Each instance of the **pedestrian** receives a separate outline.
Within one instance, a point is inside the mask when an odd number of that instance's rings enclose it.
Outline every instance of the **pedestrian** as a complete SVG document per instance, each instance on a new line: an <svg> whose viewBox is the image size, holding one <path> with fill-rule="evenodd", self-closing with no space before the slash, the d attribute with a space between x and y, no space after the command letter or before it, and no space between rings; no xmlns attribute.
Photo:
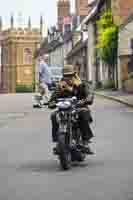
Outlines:
<svg viewBox="0 0 133 200"><path fill-rule="evenodd" d="M39 56L38 61L37 67L38 69L39 88L39 91L44 101L46 100L46 102L48 102L50 97L50 95L48 87L52 82L51 77L51 73L49 67L47 63L48 59L48 56L46 55L41 56L43 55Z"/></svg>

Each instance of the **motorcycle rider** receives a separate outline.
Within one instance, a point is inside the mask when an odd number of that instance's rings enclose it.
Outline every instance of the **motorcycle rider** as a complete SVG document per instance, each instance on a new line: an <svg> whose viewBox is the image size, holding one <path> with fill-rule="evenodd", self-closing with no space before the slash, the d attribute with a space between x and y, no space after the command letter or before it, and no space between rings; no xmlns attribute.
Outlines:
<svg viewBox="0 0 133 200"><path fill-rule="evenodd" d="M84 83L83 85L78 75L74 70L73 66L71 65L65 65L64 67L63 74L63 78L59 83L56 88L55 92L51 95L51 98L49 102L49 108L53 108L55 107L56 99L59 98L76 96L77 97L79 101L78 105L79 109L79 125L81 133L83 145L90 149L89 150L90 154L94 154L93 153L89 147L88 144L93 136L93 134L89 124L90 123L93 121L88 106L90 100L88 98L88 93L87 95L85 90L84 92ZM56 134L58 130L58 125L56 121L56 112L57 111L53 112L51 116L52 126L52 136L53 142L57 142L57 136Z"/></svg>

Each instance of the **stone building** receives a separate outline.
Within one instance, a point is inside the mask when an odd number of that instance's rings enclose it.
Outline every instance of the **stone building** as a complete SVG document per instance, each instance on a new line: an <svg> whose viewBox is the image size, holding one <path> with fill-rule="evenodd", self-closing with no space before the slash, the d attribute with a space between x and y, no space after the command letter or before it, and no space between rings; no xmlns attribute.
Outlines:
<svg viewBox="0 0 133 200"><path fill-rule="evenodd" d="M119 34L118 52L118 66L119 88L122 88L123 86L124 81L129 78L128 77L129 73L133 72L133 12L129 14L129 15L126 19L122 25L121 23Z"/></svg>
<svg viewBox="0 0 133 200"><path fill-rule="evenodd" d="M120 26L119 31L119 35L118 54L118 63L117 67L118 81L118 87L119 89L123 87L123 81L127 79L129 71L130 71L129 66L129 62L131 55L131 43L133 32L133 0L111 0L111 5L114 18L114 22L119 26Z"/></svg>
<svg viewBox="0 0 133 200"><path fill-rule="evenodd" d="M91 0L89 4L88 5L90 10L88 15L84 20L82 23L86 24L88 31L87 57L87 76L88 80L93 82L94 86L98 86L100 82L101 83L102 83L108 79L108 67L102 64L101 59L100 60L96 46L98 39L98 27L96 21L100 18L101 14L109 8L110 8L110 6L109 1L101 0Z"/></svg>
<svg viewBox="0 0 133 200"><path fill-rule="evenodd" d="M88 50L89 48L88 55L88 69L89 75L88 77L94 81L94 83L100 82L104 83L107 79L108 81L109 73L108 66L103 63L102 63L101 59L98 58L98 55L95 49L96 44L97 40L97 27L95 22L99 19L102 12L111 9L113 14L114 22L116 25L120 26L119 41L119 53L118 66L115 66L114 70L115 78L115 86L121 88L122 86L122 80L128 77L128 66L125 64L129 62L129 58L131 53L129 49L131 37L131 34L129 38L129 33L126 32L124 27L122 24L126 21L128 15L132 16L131 15L133 7L133 0L126 0L128 1L122 0L107 0L109 1L101 0L90 0L90 7L92 4L92 10L88 16L88 33L89 37L88 42ZM123 53L121 52L125 49L128 50L128 54L122 55ZM129 26L131 30L131 22ZM96 9L96 5L98 5L97 7Z"/></svg>
<svg viewBox="0 0 133 200"><path fill-rule="evenodd" d="M80 76L81 80L87 80L87 40L83 41L79 40L81 41L77 42L77 43L69 53L68 52L67 59L68 63L73 64L73 65L78 72Z"/></svg>
<svg viewBox="0 0 133 200"><path fill-rule="evenodd" d="M64 35L63 39L64 39L63 47L64 53L64 64L67 64L68 62L67 58L68 54L73 48L73 33L71 32L69 33L65 35Z"/></svg>
<svg viewBox="0 0 133 200"><path fill-rule="evenodd" d="M40 44L41 40L41 29L33 29L31 26L30 20L29 18L28 27L26 28L15 28L14 25L13 21L13 17L11 17L11 26L9 29L1 31L1 88L2 92L7 93L12 93L16 92L16 87L19 85L25 85L30 86L34 83L35 79L35 69L34 58L34 53L36 49ZM42 25L40 25L40 28L42 28Z"/></svg>
<svg viewBox="0 0 133 200"><path fill-rule="evenodd" d="M56 29L55 29L50 33L48 35L48 42L47 47L45 44L43 49L44 55L46 52L49 56L49 66L51 66L62 67L64 62L63 49L63 38L62 33L61 33Z"/></svg>
<svg viewBox="0 0 133 200"><path fill-rule="evenodd" d="M1 42L0 43L0 93L1 91ZM0 16L0 41L1 41L1 37L2 27L2 18Z"/></svg>

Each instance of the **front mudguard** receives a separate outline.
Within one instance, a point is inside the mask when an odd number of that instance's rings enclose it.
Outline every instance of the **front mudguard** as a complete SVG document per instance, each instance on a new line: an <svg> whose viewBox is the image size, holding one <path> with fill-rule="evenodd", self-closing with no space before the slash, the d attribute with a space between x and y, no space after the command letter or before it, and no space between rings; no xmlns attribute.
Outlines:
<svg viewBox="0 0 133 200"><path fill-rule="evenodd" d="M70 145L66 144L66 138L65 134L60 134L58 138L58 152L59 150L58 155L60 163L62 169L67 170L71 168L71 160L72 162L71 152L69 148L69 146Z"/></svg>

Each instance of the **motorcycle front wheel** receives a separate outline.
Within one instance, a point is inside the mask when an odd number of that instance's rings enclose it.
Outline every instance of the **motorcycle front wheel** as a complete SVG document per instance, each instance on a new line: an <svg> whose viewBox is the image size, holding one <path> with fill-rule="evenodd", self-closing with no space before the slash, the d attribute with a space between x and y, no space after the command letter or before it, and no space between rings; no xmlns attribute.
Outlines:
<svg viewBox="0 0 133 200"><path fill-rule="evenodd" d="M60 151L59 155L59 159L61 167L63 170L67 170L71 168L71 160L72 160L71 156L71 152L67 147L65 143L65 135L61 135L59 138L58 149L59 147L59 153Z"/></svg>
<svg viewBox="0 0 133 200"><path fill-rule="evenodd" d="M71 168L71 153L69 152L63 152L65 153L61 153L59 157L61 167L63 170L67 170Z"/></svg>

